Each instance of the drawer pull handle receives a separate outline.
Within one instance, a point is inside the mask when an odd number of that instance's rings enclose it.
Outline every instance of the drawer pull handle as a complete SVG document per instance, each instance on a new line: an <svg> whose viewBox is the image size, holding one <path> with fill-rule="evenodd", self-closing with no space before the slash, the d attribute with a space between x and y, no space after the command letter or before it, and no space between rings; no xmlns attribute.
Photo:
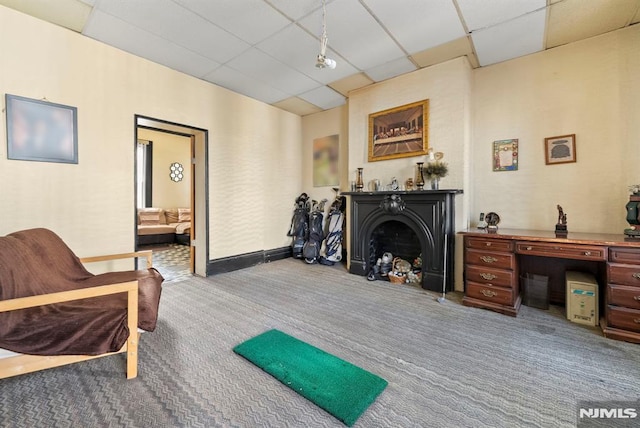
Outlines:
<svg viewBox="0 0 640 428"><path fill-rule="evenodd" d="M640 273L635 273L631 276L633 276L633 278L638 279L640 280Z"/></svg>
<svg viewBox="0 0 640 428"><path fill-rule="evenodd" d="M586 256L590 256L591 254L591 252L589 251L585 251L584 254Z"/></svg>
<svg viewBox="0 0 640 428"><path fill-rule="evenodd" d="M640 324L640 319L636 318L632 321L634 321L634 323Z"/></svg>
<svg viewBox="0 0 640 428"><path fill-rule="evenodd" d="M486 297L493 297L497 296L497 293L491 290L488 290L484 289L480 292ZM637 321L640 322L640 320Z"/></svg>
<svg viewBox="0 0 640 428"><path fill-rule="evenodd" d="M493 263L498 261L499 260L495 258L490 256L481 256L480 259L486 263Z"/></svg>
<svg viewBox="0 0 640 428"><path fill-rule="evenodd" d="M640 301L640 296L633 296L633 299L637 301Z"/></svg>
<svg viewBox="0 0 640 428"><path fill-rule="evenodd" d="M525 249L528 251L531 251L533 248L531 246L527 246Z"/></svg>
<svg viewBox="0 0 640 428"><path fill-rule="evenodd" d="M490 242L486 242L485 246L486 245L488 247L492 245L492 243Z"/></svg>
<svg viewBox="0 0 640 428"><path fill-rule="evenodd" d="M479 275L484 279L490 281L496 278L497 278L497 276L493 274L489 273L480 273Z"/></svg>

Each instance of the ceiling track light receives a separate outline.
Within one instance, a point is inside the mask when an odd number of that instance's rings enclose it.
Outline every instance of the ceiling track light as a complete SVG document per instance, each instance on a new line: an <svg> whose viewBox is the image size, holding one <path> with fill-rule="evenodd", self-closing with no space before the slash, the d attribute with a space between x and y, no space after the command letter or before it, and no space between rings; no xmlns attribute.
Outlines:
<svg viewBox="0 0 640 428"><path fill-rule="evenodd" d="M326 57L326 51L328 39L326 31L326 0L322 0L322 34L320 40L320 52L317 56L316 61L316 67L320 69L326 68L335 69L337 62L334 60Z"/></svg>

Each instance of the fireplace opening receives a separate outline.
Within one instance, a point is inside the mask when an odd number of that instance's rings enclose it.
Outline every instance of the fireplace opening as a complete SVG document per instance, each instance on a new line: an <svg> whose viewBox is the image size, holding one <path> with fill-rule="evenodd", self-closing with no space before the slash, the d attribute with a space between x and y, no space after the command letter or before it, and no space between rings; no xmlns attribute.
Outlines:
<svg viewBox="0 0 640 428"><path fill-rule="evenodd" d="M388 280L395 283L422 284L422 252L420 239L411 228L403 222L392 220L381 223L372 231L369 242L369 264L372 268L367 277L371 280Z"/></svg>

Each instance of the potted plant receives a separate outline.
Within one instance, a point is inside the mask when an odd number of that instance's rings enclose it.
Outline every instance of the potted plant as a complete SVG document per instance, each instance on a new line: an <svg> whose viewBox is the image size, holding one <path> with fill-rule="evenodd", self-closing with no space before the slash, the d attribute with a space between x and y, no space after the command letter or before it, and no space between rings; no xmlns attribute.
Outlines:
<svg viewBox="0 0 640 428"><path fill-rule="evenodd" d="M445 177L448 173L448 164L437 160L436 161L427 163L423 170L425 178L431 181L431 186L432 190L437 190L439 187L439 182L440 178Z"/></svg>

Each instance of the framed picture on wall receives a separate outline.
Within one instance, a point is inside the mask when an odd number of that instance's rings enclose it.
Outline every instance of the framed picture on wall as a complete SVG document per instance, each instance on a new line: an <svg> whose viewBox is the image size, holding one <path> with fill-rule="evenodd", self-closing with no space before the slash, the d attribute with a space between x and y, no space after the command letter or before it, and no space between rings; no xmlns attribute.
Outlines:
<svg viewBox="0 0 640 428"><path fill-rule="evenodd" d="M518 170L518 139L509 139L507 140L499 140L493 142L493 171L513 171Z"/></svg>
<svg viewBox="0 0 640 428"><path fill-rule="evenodd" d="M369 162L398 158L425 155L428 149L428 129L429 99L378 112L369 115L368 150L368 158Z"/></svg>
<svg viewBox="0 0 640 428"><path fill-rule="evenodd" d="M547 165L577 162L576 153L576 138L575 134L545 138L545 161Z"/></svg>
<svg viewBox="0 0 640 428"><path fill-rule="evenodd" d="M314 139L313 144L313 187L334 186L339 185L339 135L333 135L320 138Z"/></svg>
<svg viewBox="0 0 640 428"><path fill-rule="evenodd" d="M78 164L77 134L77 108L60 104L53 103L43 100L38 100L6 94L7 154L8 159L17 160L52 162Z"/></svg>

